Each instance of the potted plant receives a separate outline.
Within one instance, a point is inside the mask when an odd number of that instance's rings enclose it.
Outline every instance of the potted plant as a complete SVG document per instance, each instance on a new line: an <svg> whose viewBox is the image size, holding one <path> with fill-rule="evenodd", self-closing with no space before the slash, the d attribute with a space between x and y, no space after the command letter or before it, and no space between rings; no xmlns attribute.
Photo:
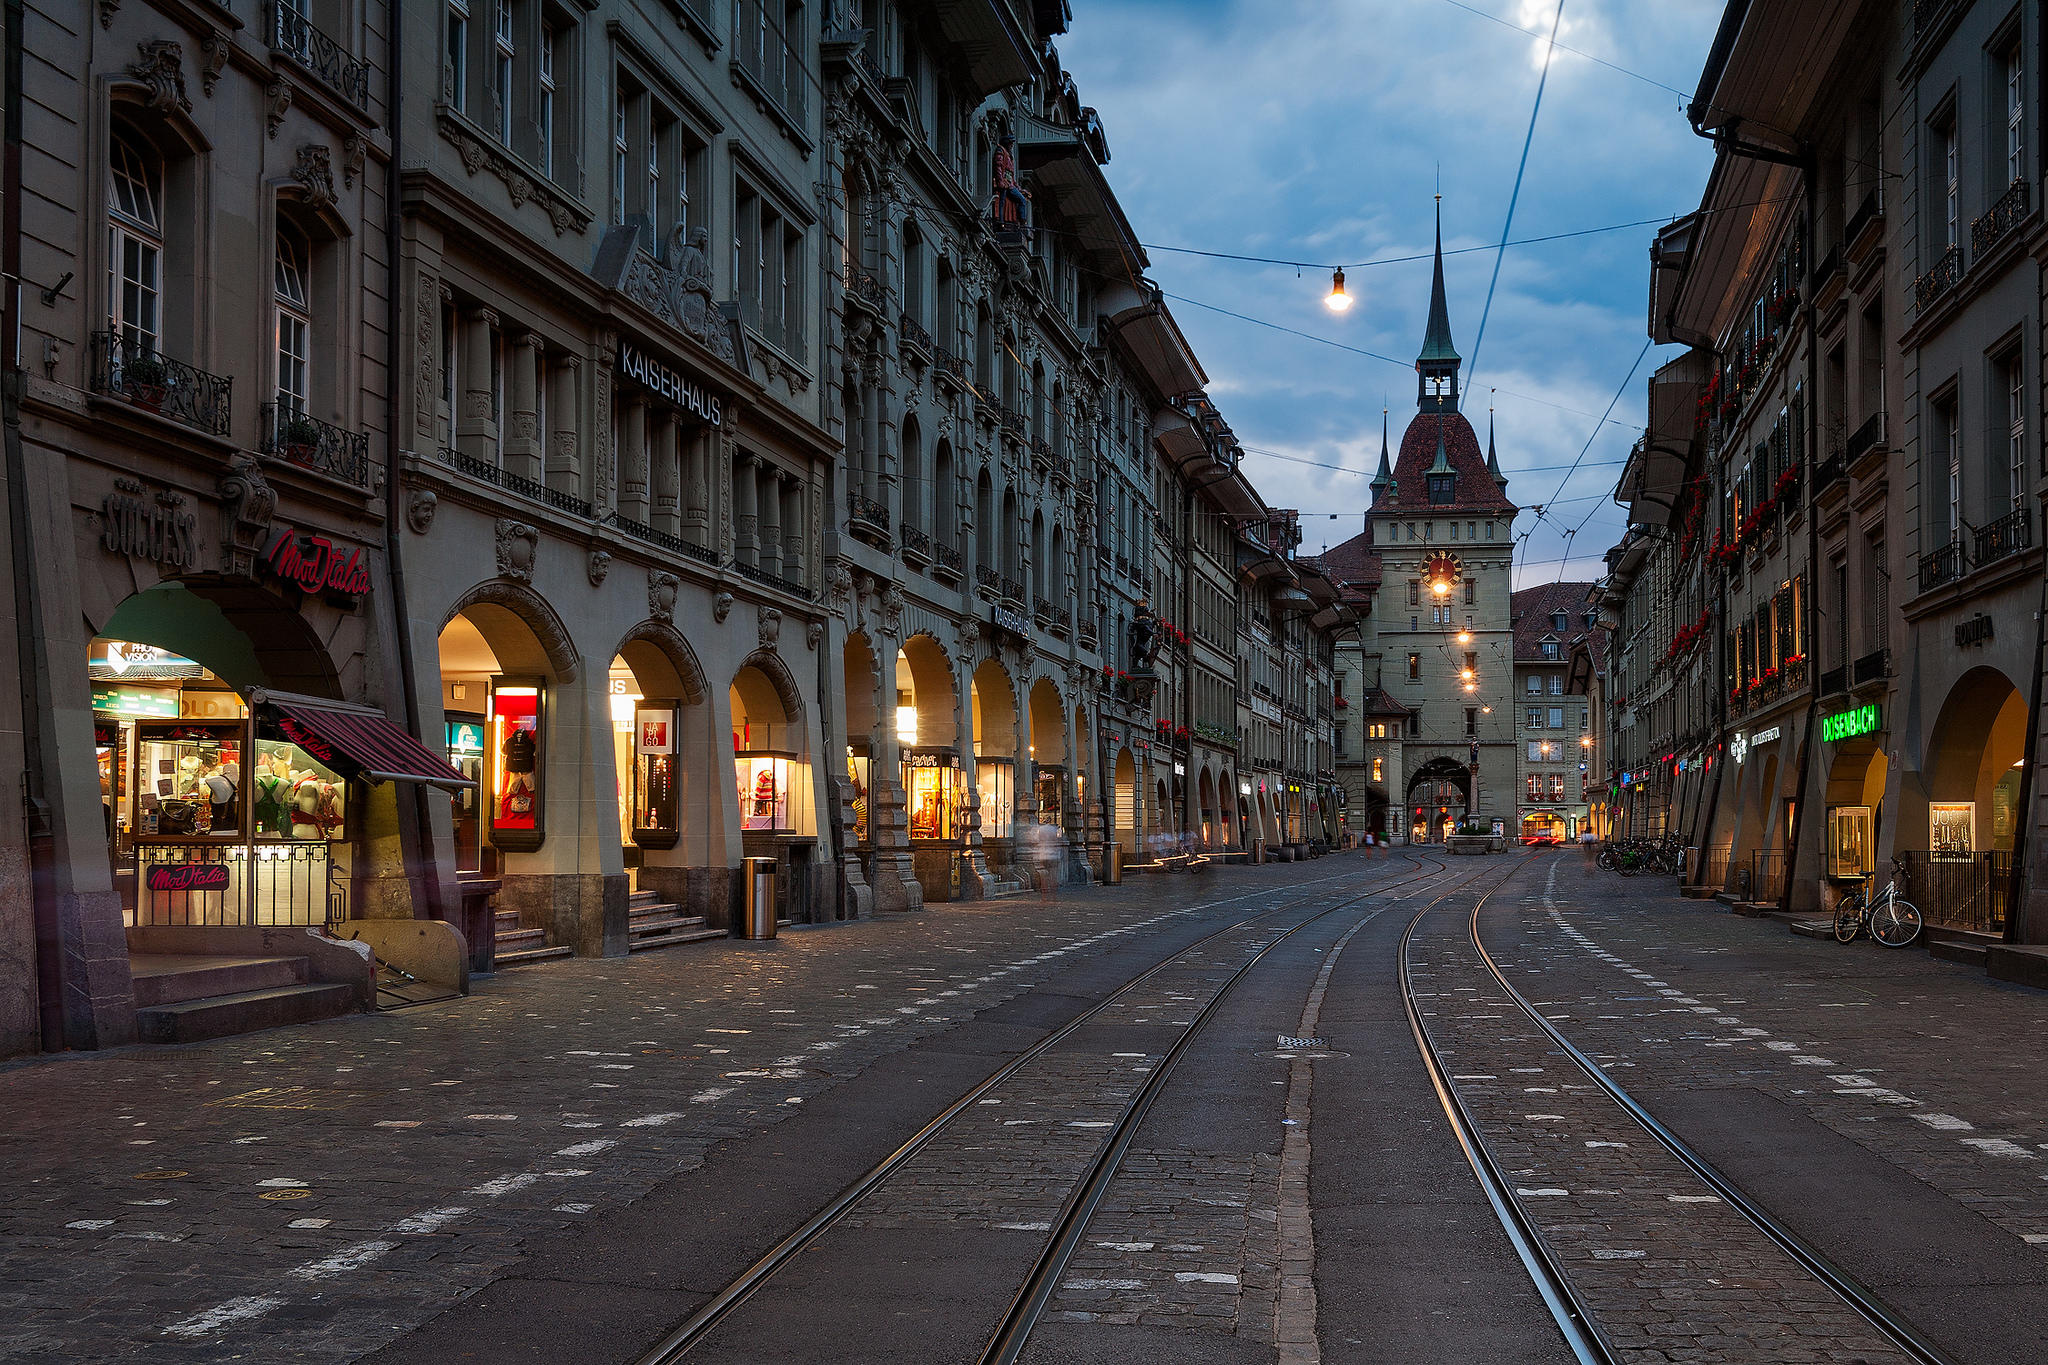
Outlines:
<svg viewBox="0 0 2048 1365"><path fill-rule="evenodd" d="M131 401L151 411L159 410L168 394L169 372L163 361L153 352L144 351L128 359L123 367L121 378L122 390Z"/></svg>
<svg viewBox="0 0 2048 1365"><path fill-rule="evenodd" d="M295 464L312 465L319 439L319 429L311 419L300 413L285 413L278 424L277 445L281 453Z"/></svg>

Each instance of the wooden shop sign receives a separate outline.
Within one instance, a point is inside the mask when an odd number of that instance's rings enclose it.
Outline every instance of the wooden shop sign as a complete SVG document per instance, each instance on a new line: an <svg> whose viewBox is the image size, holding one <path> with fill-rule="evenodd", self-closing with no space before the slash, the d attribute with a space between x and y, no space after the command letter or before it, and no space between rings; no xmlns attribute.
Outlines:
<svg viewBox="0 0 2048 1365"><path fill-rule="evenodd" d="M358 599L367 595L371 586L362 548L342 546L321 535L303 535L291 527L274 530L259 562L273 575L309 593L322 592Z"/></svg>

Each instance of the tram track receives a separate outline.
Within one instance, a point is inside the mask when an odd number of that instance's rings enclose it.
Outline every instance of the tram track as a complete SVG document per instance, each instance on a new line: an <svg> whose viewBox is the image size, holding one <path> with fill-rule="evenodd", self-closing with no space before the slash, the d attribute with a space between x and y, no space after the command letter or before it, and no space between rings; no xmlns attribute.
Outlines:
<svg viewBox="0 0 2048 1365"><path fill-rule="evenodd" d="M933 1142L998 1090L1113 1009L1226 938L1313 903L1315 896L1293 896L1286 902L1219 927L1130 977L1095 1004L1042 1037L964 1091L894 1151L880 1161L738 1275L640 1358L635 1365L670 1365L710 1338L731 1315L894 1177L904 1173ZM1216 985L1202 1008L1188 1021L1130 1099L1067 1196L1052 1233L982 1353L983 1362L1015 1361L1058 1286L1059 1277L1144 1119L1178 1061L1248 972L1283 942L1327 917L1445 875L1449 863L1425 856L1413 875L1376 886L1317 910L1261 942Z"/></svg>
<svg viewBox="0 0 2048 1365"><path fill-rule="evenodd" d="M1446 960L1469 948L1480 984L1429 992L1432 1002L1470 994L1474 1004L1464 1024L1503 1019L1477 1010L1511 1006L1514 1022L1534 1029L1543 1056L1562 1059L1590 1085L1571 1087L1604 1104L1605 1112L1583 1114L1570 1132L1590 1151L1616 1151L1630 1145L1616 1136L1617 1127L1648 1136L1659 1151L1696 1182L1693 1193L1663 1195L1688 1207L1723 1206L1810 1284L1817 1284L1899 1358L1920 1365L1949 1365L1950 1359L1863 1285L1799 1238L1678 1137L1568 1037L1512 984L1484 944L1479 921L1486 905L1529 860L1525 858L1475 901L1465 916L1464 941ZM1603 1304L1582 1280L1589 1262L1569 1257L1523 1197L1564 1196L1565 1189L1518 1190L1496 1145L1511 1136L1520 1152L1541 1151L1525 1134L1512 1133L1498 1094L1477 1102L1461 1088L1443 1039L1429 1025L1415 981L1414 946L1418 930L1444 897L1414 914L1400 937L1398 952L1400 986L1408 1020L1430 1081L1461 1150L1570 1350L1584 1365L1615 1365L1653 1343L1632 1325L1627 1349L1617 1344L1604 1321L1624 1299L1602 1284ZM1755 1250L1724 1242L1735 1269L1730 1282L1754 1273ZM1501 1060L1532 1060L1538 1049L1516 1058L1504 1023L1489 1022ZM1722 1251L1709 1235L1689 1246L1693 1260ZM1636 1240L1653 1245L1672 1231L1643 1225ZM1592 1258L1650 1254L1594 1250ZM1460 1053L1466 1066L1479 1065L1474 1054ZM1556 1228L1581 1229L1585 1224L1558 1222ZM1567 1115L1527 1115L1528 1119L1560 1119ZM1586 1191L1616 1197L1625 1190ZM1551 1100L1548 1106L1569 1109L1571 1104ZM1855 1354L1875 1365L1880 1356Z"/></svg>

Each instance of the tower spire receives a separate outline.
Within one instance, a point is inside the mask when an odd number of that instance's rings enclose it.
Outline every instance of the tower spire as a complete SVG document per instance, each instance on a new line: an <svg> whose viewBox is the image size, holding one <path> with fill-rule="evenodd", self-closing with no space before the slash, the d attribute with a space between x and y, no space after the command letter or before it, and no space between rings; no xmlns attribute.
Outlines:
<svg viewBox="0 0 2048 1365"><path fill-rule="evenodd" d="M1378 470L1370 485L1375 505L1395 485L1391 469L1388 438L1388 409L1383 407L1382 449L1380 455Z"/></svg>
<svg viewBox="0 0 2048 1365"><path fill-rule="evenodd" d="M1436 206L1436 228L1432 293L1424 342L1416 363L1419 378L1418 406L1427 406L1432 399L1441 399L1443 411L1457 412L1457 383L1461 359L1452 340L1445 287L1441 238L1441 197L1439 193Z"/></svg>
<svg viewBox="0 0 2048 1365"><path fill-rule="evenodd" d="M1504 490L1508 481L1498 462L1494 433L1494 409L1490 403L1489 411L1488 472L1500 488Z"/></svg>

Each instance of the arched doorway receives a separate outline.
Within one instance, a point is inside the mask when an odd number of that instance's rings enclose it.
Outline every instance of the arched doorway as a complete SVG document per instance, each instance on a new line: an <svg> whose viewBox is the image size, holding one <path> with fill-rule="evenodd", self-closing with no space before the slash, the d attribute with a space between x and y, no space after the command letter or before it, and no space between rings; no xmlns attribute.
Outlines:
<svg viewBox="0 0 2048 1365"><path fill-rule="evenodd" d="M1897 845L1914 850L1912 898L1932 923L1982 932L2003 932L2007 921L2015 838L2022 818L2019 808L2028 712L2023 695L2000 670L1982 665L1964 674L1951 688L1930 730L1922 779L1926 800L1925 824L1908 818L1898 831Z"/></svg>
<svg viewBox="0 0 2048 1365"><path fill-rule="evenodd" d="M1018 796L1017 745L1018 712L1012 683L1004 666L993 658L982 661L971 678L970 692L973 732L972 738L983 850L993 871L1006 872L1015 864L1016 812Z"/></svg>
<svg viewBox="0 0 2048 1365"><path fill-rule="evenodd" d="M1136 767L1132 752L1128 747L1118 747L1112 761L1113 797L1112 806L1113 836L1123 849L1123 856L1128 861L1137 861L1140 830L1137 812L1138 794Z"/></svg>
<svg viewBox="0 0 2048 1365"><path fill-rule="evenodd" d="M942 646L930 634L918 633L905 640L895 660L895 726L901 754L908 833L914 872L926 900L951 900L959 894L961 871L959 855L964 843L965 765L960 751L957 692L951 662Z"/></svg>
<svg viewBox="0 0 2048 1365"><path fill-rule="evenodd" d="M1219 831L1220 821L1217 787L1212 770L1205 765L1202 769L1198 780L1197 795L1199 814L1198 834L1200 847L1205 851L1220 847Z"/></svg>
<svg viewBox="0 0 2048 1365"><path fill-rule="evenodd" d="M1409 818L1409 839L1416 843L1442 843L1469 806L1470 774L1466 767L1447 757L1438 757L1423 763L1409 779L1406 796Z"/></svg>
<svg viewBox="0 0 2048 1365"><path fill-rule="evenodd" d="M1064 702L1055 684L1048 678L1041 677L1032 686L1029 699L1030 745L1029 757L1033 766L1035 820L1040 824L1062 830L1066 828L1067 804L1069 800L1069 774Z"/></svg>
<svg viewBox="0 0 2048 1365"><path fill-rule="evenodd" d="M633 889L634 920L658 923L657 911L673 911L688 902L686 868L724 865L722 791L708 779L721 752L714 740L702 669L687 641L669 625L649 621L636 628L618 645L607 674L608 709L612 724L611 760L623 861Z"/></svg>
<svg viewBox="0 0 2048 1365"><path fill-rule="evenodd" d="M803 699L781 659L769 650L750 656L729 683L727 698L730 718L732 770L742 857L771 857L777 864L778 892L784 918L812 922L812 868L816 845L815 798Z"/></svg>
<svg viewBox="0 0 2048 1365"><path fill-rule="evenodd" d="M1218 847L1228 850L1240 849L1240 834L1237 777L1226 768L1222 771L1218 781Z"/></svg>
<svg viewBox="0 0 2048 1365"><path fill-rule="evenodd" d="M251 703L273 693L338 700L341 686L331 660L303 612L253 584L166 580L123 599L89 641L87 663L102 820L111 874L127 928L185 934L206 927L333 924L347 918L367 868L365 839L396 832L390 788L373 793L319 738L276 729L275 716ZM158 941L152 951L202 951Z"/></svg>

